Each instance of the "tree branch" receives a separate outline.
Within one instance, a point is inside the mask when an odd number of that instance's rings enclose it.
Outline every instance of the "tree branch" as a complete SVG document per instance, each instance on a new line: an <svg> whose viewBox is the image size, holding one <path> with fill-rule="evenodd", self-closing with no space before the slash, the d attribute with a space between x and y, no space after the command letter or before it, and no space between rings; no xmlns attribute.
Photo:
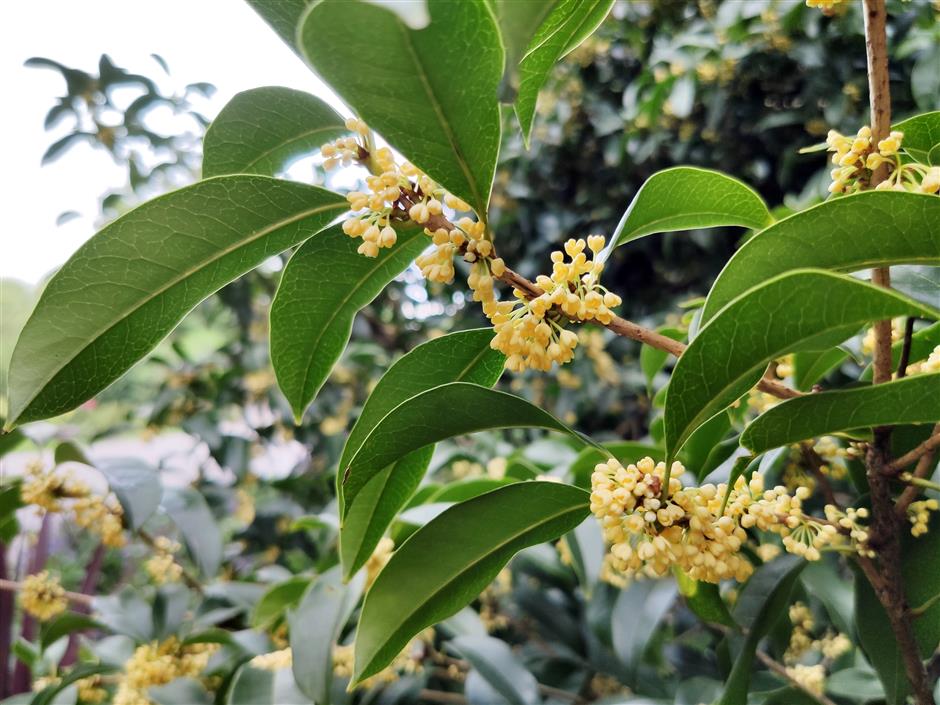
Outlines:
<svg viewBox="0 0 940 705"><path fill-rule="evenodd" d="M824 694L815 692L805 687L801 683L790 676L785 667L761 650L757 650L756 655L769 669L786 680L791 685L823 705L838 705L833 701Z"/></svg>

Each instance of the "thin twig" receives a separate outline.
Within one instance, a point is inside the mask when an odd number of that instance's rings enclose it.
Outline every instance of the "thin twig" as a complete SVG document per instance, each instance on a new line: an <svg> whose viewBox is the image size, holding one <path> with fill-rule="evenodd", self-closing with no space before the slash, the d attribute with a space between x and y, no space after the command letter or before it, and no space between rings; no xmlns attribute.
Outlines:
<svg viewBox="0 0 940 705"><path fill-rule="evenodd" d="M886 466L885 470L890 476L901 472L904 468L913 463L926 454L932 452L940 446L940 423L934 427L931 436L913 449L896 459Z"/></svg>
<svg viewBox="0 0 940 705"><path fill-rule="evenodd" d="M785 666L775 660L766 653L760 650L756 650L756 655L769 669L789 682L789 684L823 705L838 705L823 693L818 693L807 688L789 674Z"/></svg>
<svg viewBox="0 0 940 705"><path fill-rule="evenodd" d="M65 591L64 595L69 601L88 609L93 606L94 596L69 591ZM23 583L6 579L0 579L0 590L15 593L23 590Z"/></svg>
<svg viewBox="0 0 940 705"><path fill-rule="evenodd" d="M438 703L446 703L456 705L464 705L468 702L464 695L457 693L427 689L421 689L418 693L418 699Z"/></svg>
<svg viewBox="0 0 940 705"><path fill-rule="evenodd" d="M905 519L909 505L920 495L921 489L917 486L912 484L905 488L897 500L895 506L895 511L899 519ZM919 479L927 477L931 470L936 452L936 448L930 448L919 459L912 476ZM940 445L940 423L934 427L934 435L931 437L939 440L936 445Z"/></svg>
<svg viewBox="0 0 940 705"><path fill-rule="evenodd" d="M810 443L804 441L800 446L801 453L823 494L828 504L838 505L832 486L828 479L822 472L822 467L826 464Z"/></svg>
<svg viewBox="0 0 940 705"><path fill-rule="evenodd" d="M910 358L915 317L907 317L905 325L905 329L902 347L896 374L897 380L905 377Z"/></svg>

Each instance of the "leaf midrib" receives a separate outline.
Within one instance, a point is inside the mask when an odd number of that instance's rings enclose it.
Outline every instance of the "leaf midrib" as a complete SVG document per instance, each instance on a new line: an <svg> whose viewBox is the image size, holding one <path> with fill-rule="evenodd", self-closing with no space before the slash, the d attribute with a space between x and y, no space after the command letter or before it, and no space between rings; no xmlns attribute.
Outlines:
<svg viewBox="0 0 940 705"><path fill-rule="evenodd" d="M421 82L435 115L453 150L458 164L473 193L473 197L477 208L483 208L483 200L480 195L476 180L470 171L460 147L442 112L441 107L432 90L425 68L418 55L413 45L411 37L411 30L396 18L395 23L402 36L403 42L418 70L415 74Z"/></svg>
<svg viewBox="0 0 940 705"><path fill-rule="evenodd" d="M397 635L399 630L404 626L406 622L420 612L422 608L436 598L453 584L459 582L463 576L487 558L505 548L515 540L545 525L570 513L574 513L588 508L589 504L585 502L574 507L569 507L547 516L543 515L542 520L514 533L494 546L487 546L488 552L484 553L476 558L450 579L446 581L415 609L408 613L396 627L393 636ZM392 639L388 639L375 651L377 652L386 647Z"/></svg>
<svg viewBox="0 0 940 705"><path fill-rule="evenodd" d="M244 168L249 168L253 167L277 151L321 132L327 132L344 129L344 125L338 124L337 125L322 127L309 130L298 134L259 154L256 158L245 164Z"/></svg>
<svg viewBox="0 0 940 705"><path fill-rule="evenodd" d="M119 324L129 318L144 306L193 275L232 253L251 244L277 230L321 212L342 208L345 204L338 202L335 204L318 206L275 222L248 238L223 249L215 255L171 279L165 284L124 311L114 320L91 335L89 341L58 365L43 380L41 385L37 385L37 391L27 399L13 420L14 421L25 412L36 399L48 383L52 380L83 353L95 344L95 341Z"/></svg>

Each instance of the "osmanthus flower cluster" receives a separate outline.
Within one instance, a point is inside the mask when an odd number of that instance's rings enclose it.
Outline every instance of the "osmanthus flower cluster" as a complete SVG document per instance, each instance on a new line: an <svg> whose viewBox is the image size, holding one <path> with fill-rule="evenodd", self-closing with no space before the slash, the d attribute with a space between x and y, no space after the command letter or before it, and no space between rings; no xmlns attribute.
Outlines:
<svg viewBox="0 0 940 705"><path fill-rule="evenodd" d="M829 187L830 193L852 193L869 188L873 171L885 166L888 171L887 176L875 186L876 190L888 189L933 194L940 192L940 166L929 166L913 161L902 160L900 155L903 133L899 131L892 131L889 136L873 145L871 128L863 125L853 137L845 136L831 129L826 140L827 151L833 152L832 162L835 166L831 171L832 182Z"/></svg>
<svg viewBox="0 0 940 705"><path fill-rule="evenodd" d="M23 581L19 596L20 606L30 615L41 621L47 621L64 612L68 606L68 600L64 589L57 578L50 575L47 570L27 576Z"/></svg>
<svg viewBox="0 0 940 705"><path fill-rule="evenodd" d="M179 678L196 678L201 675L213 653L219 648L218 644L199 643L193 644L183 644L175 637L171 637L161 642L152 642L137 647L132 655L124 664L124 672L121 677L113 701L114 705L151 705L151 701L147 694L147 688L166 684Z"/></svg>
<svg viewBox="0 0 940 705"><path fill-rule="evenodd" d="M567 321L609 323L615 318L611 309L621 304L621 298L599 284L604 263L596 256L604 249L605 237L593 234L586 239L569 239L562 250L552 252L552 274L537 277L538 295L514 289L515 300L499 301L493 283L507 271L503 260L497 257L482 221L463 216L452 222L445 217L445 209L456 214L471 212L471 206L444 189L409 162L398 164L389 148L374 148L369 128L360 120L351 117L345 125L359 136L340 138L322 147L327 169L356 162L366 165L371 172L365 181L369 192L353 191L346 194L352 214L342 225L348 236L363 239L356 251L371 258L398 242L393 224L411 222L424 226L424 233L430 237L434 247L415 260L427 280L450 284L455 276L454 260L459 255L472 266L467 283L495 330L493 347L508 355L507 368L514 371L529 369L549 371L554 363L561 364L571 361L579 336L563 327Z"/></svg>
<svg viewBox="0 0 940 705"><path fill-rule="evenodd" d="M145 563L145 568L155 585L161 585L176 582L180 579L183 573L183 567L175 561L174 554L181 550L181 544L164 536L159 536L154 539L153 545L154 553Z"/></svg>
<svg viewBox="0 0 940 705"><path fill-rule="evenodd" d="M820 694L824 691L828 667L835 660L852 649L852 642L846 635L828 630L817 639L813 635L816 625L812 611L805 603L798 601L789 607L789 618L793 626L788 647L783 658L788 676L810 692Z"/></svg>
<svg viewBox="0 0 940 705"><path fill-rule="evenodd" d="M806 0L806 5L811 8L817 8L827 15L831 15L835 14L848 5L847 0Z"/></svg>
<svg viewBox="0 0 940 705"><path fill-rule="evenodd" d="M68 472L44 469L40 462L29 464L21 489L21 498L25 504L34 504L51 513L70 514L75 524L98 535L107 547L121 547L127 542L123 530L123 509L112 492L104 496L93 493L88 485Z"/></svg>
<svg viewBox="0 0 940 705"><path fill-rule="evenodd" d="M610 550L606 557L605 575L614 582L625 583L634 578L664 576L675 566L694 579L714 583L730 579L744 582L753 573L753 566L741 549L751 538L747 531L753 529L780 534L785 550L811 560L818 560L826 547L845 548L867 554L867 532L860 521L868 515L863 509L843 511L832 505L826 505L824 520L803 513L803 502L811 495L808 488L800 487L792 495L782 485L765 490L763 476L755 472L748 481L740 476L730 489L726 484L684 487L680 477L686 471L680 462L674 462L669 473L665 465L648 457L626 467L613 459L597 465L592 476L591 511L599 521Z"/></svg>

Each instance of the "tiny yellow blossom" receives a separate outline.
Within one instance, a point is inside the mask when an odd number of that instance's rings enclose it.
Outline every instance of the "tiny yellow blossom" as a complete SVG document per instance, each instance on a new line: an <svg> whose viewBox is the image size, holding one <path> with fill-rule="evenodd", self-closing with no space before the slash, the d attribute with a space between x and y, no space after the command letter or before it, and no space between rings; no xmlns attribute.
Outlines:
<svg viewBox="0 0 940 705"><path fill-rule="evenodd" d="M65 611L68 606L68 602L65 591L57 578L49 575L48 571L42 571L24 579L19 597L21 607L29 614L41 621L48 621Z"/></svg>

